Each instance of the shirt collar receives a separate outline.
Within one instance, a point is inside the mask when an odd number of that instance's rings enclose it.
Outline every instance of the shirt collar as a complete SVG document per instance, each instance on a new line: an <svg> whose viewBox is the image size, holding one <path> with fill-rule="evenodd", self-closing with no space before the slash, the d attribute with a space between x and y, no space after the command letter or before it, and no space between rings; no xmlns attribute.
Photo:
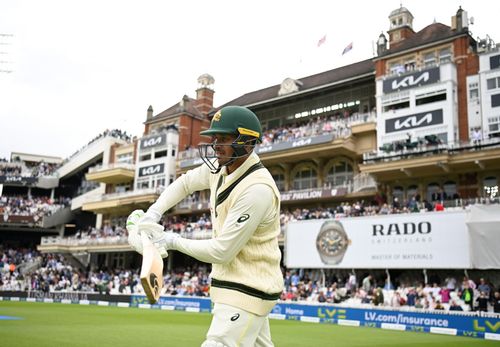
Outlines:
<svg viewBox="0 0 500 347"><path fill-rule="evenodd" d="M253 165L259 162L261 160L260 159L256 153L252 151L252 152L244 162L234 171L230 174L228 176L226 167L225 165L221 171L221 176L226 176L226 183L233 180L238 178L239 177L244 173Z"/></svg>

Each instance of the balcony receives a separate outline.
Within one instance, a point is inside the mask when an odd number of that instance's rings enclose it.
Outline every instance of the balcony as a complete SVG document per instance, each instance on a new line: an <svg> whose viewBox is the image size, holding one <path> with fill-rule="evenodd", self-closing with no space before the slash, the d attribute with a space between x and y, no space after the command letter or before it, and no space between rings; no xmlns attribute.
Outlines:
<svg viewBox="0 0 500 347"><path fill-rule="evenodd" d="M90 253L103 252L116 252L133 251L127 241L127 236L120 236L97 238L89 238L79 239L72 237L49 236L41 238L41 244L36 247L41 253L79 253L86 252Z"/></svg>
<svg viewBox="0 0 500 347"><path fill-rule="evenodd" d="M127 183L133 181L135 176L135 165L127 163L112 163L114 164L101 165L90 168L88 173L85 175L86 181L95 181L108 184L114 184Z"/></svg>
<svg viewBox="0 0 500 347"><path fill-rule="evenodd" d="M322 200L334 200L338 198L342 199L347 198L352 198L374 194L377 190L377 183L372 175L365 173L361 173L353 177L352 181L348 181L342 185L330 187L316 188L297 190L282 191L280 197L282 203L287 203L300 201L303 202L308 202ZM210 204L208 200L190 196L178 203L175 209L175 214L186 214L193 213L206 212L210 209Z"/></svg>
<svg viewBox="0 0 500 347"><path fill-rule="evenodd" d="M376 128L376 113L355 113L346 118L340 117L333 118L329 117L319 122L311 122L306 125L296 128L279 128L268 131L263 134L263 142L255 147L255 152L259 155L266 166L292 163L313 158L330 158L334 155L342 155L350 157L358 157L367 149L375 146L374 141L370 141L366 138L374 135ZM199 165L203 163L196 149L190 149L179 153L178 164L179 171L184 171Z"/></svg>
<svg viewBox="0 0 500 347"><path fill-rule="evenodd" d="M387 181L412 177L436 176L454 173L471 172L482 170L500 169L500 138L490 138L475 144L468 142L462 142L430 145L425 143L408 146L394 146L384 152L372 152L363 154L363 162L360 166L360 171L375 176L378 181Z"/></svg>
<svg viewBox="0 0 500 347"><path fill-rule="evenodd" d="M141 189L125 192L105 194L88 198L82 205L82 211L91 211L95 213L99 213L115 215L125 215L136 209L146 209L157 200L161 192L160 188L149 188L145 189Z"/></svg>

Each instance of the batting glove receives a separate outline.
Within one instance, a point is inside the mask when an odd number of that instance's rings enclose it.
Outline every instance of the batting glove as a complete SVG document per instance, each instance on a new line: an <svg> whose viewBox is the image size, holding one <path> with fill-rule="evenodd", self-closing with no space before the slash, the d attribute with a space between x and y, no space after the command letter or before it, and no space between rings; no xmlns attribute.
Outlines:
<svg viewBox="0 0 500 347"><path fill-rule="evenodd" d="M180 237L180 235L172 232L164 232L164 227L156 223L140 223L139 226L140 233L143 233L149 237L154 245L158 250L163 258L168 257L168 249L175 249L175 245L176 239Z"/></svg>
<svg viewBox="0 0 500 347"><path fill-rule="evenodd" d="M128 232L128 242L131 247L139 253L142 254L143 252L143 246L138 227L138 221L144 217L144 210L136 210L131 213L127 219L126 228Z"/></svg>
<svg viewBox="0 0 500 347"><path fill-rule="evenodd" d="M155 211L150 208L143 216L139 221L139 223L157 223L159 222L161 218L161 214Z"/></svg>

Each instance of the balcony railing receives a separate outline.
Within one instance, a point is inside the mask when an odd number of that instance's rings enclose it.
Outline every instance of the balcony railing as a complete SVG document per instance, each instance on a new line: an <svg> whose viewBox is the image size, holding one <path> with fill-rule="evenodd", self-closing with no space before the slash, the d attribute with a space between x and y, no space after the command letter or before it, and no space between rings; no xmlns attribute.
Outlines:
<svg viewBox="0 0 500 347"><path fill-rule="evenodd" d="M377 184L375 179L370 174L366 173L361 173L353 177L352 190L353 192L357 192L370 189L377 189Z"/></svg>
<svg viewBox="0 0 500 347"><path fill-rule="evenodd" d="M127 236L114 236L91 238L81 238L69 237L51 236L41 237L41 246L62 246L66 247L87 246L117 245L124 245L128 244Z"/></svg>
<svg viewBox="0 0 500 347"><path fill-rule="evenodd" d="M151 194L160 195L163 189L159 187L154 188L138 189L132 191L112 193L100 195L95 197L90 197L84 201L88 203L96 202L112 200L120 198L125 198L137 196L147 195Z"/></svg>
<svg viewBox="0 0 500 347"><path fill-rule="evenodd" d="M471 141L465 142L451 142L447 144L438 144L432 145L416 143L412 143L410 147L405 141L400 141L399 144L400 150L393 150L385 152L381 151L375 152L368 152L363 154L363 164L371 164L396 160L421 157L440 153L455 154L463 152L470 152L485 149L496 148L500 147L500 138L491 138L475 143Z"/></svg>
<svg viewBox="0 0 500 347"><path fill-rule="evenodd" d="M112 164L100 165L99 165L89 168L88 173L94 173L107 170L118 169L123 169L135 171L135 165L130 163L110 163Z"/></svg>
<svg viewBox="0 0 500 347"><path fill-rule="evenodd" d="M325 119L320 122L312 122L288 132L284 135L276 129L268 131L263 134L263 143L256 147L256 152L260 154L264 153L288 150L291 148L328 142L336 139L349 137L351 134L351 126L372 122L376 122L376 112L370 112L368 113L355 113L346 118L340 117L329 119ZM195 160L200 158L198 150L194 148L180 152L178 159L181 163L181 167L186 167L199 163Z"/></svg>

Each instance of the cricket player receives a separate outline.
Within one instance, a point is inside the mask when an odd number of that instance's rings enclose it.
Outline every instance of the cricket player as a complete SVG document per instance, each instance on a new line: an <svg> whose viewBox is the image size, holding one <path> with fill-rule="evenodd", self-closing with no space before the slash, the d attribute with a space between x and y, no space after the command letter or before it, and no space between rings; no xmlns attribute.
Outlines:
<svg viewBox="0 0 500 347"><path fill-rule="evenodd" d="M168 250L177 250L204 262L212 263L210 296L214 304L212 323L201 347L272 346L268 315L283 291L283 277L280 267L281 254L278 246L280 202L280 194L271 175L261 162L254 150L255 145L261 141L262 131L258 118L250 109L238 106L227 106L217 112L211 122L210 128L200 133L211 137L211 144L200 144L199 151L205 164L187 172L168 186L158 199L146 212L134 211L127 222L130 235L129 244L140 253L143 249L138 234L146 232L164 258ZM194 240L182 238L178 234L163 231L163 227L157 224L163 213L194 192L210 188L210 200L213 234L210 240Z"/></svg>

